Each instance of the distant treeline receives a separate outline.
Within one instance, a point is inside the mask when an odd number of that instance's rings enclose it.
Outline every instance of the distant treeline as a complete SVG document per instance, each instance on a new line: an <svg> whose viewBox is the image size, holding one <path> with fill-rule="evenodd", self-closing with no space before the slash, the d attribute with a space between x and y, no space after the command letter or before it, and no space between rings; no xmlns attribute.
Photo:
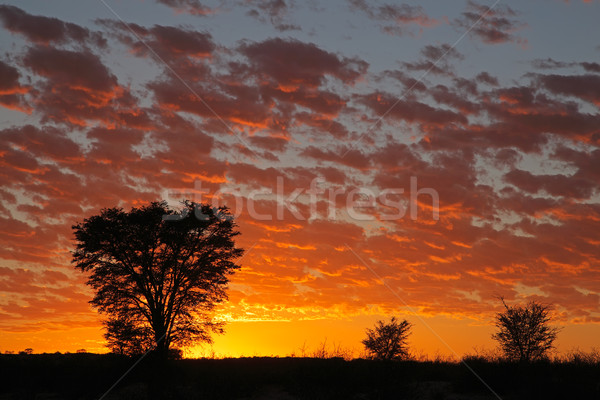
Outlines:
<svg viewBox="0 0 600 400"><path fill-rule="evenodd" d="M502 398L519 398L570 399L600 398L600 358L594 355L573 352L570 356L552 361L542 361L525 364L516 362L493 361L471 355L465 362L427 361L390 361L357 359L348 361L341 358L259 358L205 359L159 360L150 356L142 360L104 399L218 399L241 398L328 399L333 398L356 399L405 398L433 399L460 398L495 399L497 394ZM0 355L0 399L99 399L117 382L136 360L128 357L111 354L64 354Z"/></svg>

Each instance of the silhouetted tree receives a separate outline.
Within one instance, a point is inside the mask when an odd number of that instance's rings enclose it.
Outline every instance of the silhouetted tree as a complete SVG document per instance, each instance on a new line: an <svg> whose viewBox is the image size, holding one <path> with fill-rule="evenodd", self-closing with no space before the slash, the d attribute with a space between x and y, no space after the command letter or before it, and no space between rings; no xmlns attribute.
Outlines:
<svg viewBox="0 0 600 400"><path fill-rule="evenodd" d="M367 338L362 341L367 351L372 358L388 360L399 359L406 359L408 356L408 350L407 341L412 324L405 320L399 321L396 317L392 317L389 323L381 320L377 322L375 328L366 330Z"/></svg>
<svg viewBox="0 0 600 400"><path fill-rule="evenodd" d="M109 317L103 322L107 330L105 335L113 351L125 354L134 354L153 349L164 358L168 355L170 346L180 347L199 341L211 342L211 332L222 333L222 323L215 322L212 313L215 305L227 299L226 290L229 276L239 267L234 262L244 251L235 247L234 237L239 234L228 210L185 201L182 211L174 211L164 202L154 202L127 212L120 208L103 209L99 215L92 216L73 226L77 245L72 262L77 269L91 273L87 282L96 292L90 304Z"/></svg>
<svg viewBox="0 0 600 400"><path fill-rule="evenodd" d="M133 321L133 316L126 315L122 315L117 318L109 318L104 321L106 332L104 336L108 343L108 346L114 354L118 354L132 356L140 355L152 349L155 344L153 332L151 328L144 320L138 321Z"/></svg>
<svg viewBox="0 0 600 400"><path fill-rule="evenodd" d="M500 298L506 310L497 314L495 326L499 329L496 333L492 335L492 338L498 341L504 356L511 360L517 360L523 362L528 362L546 357L548 352L553 348L553 343L557 336L559 329L554 327L550 327L549 323L551 319L549 314L550 306L531 301L526 306L508 306L505 302L503 298Z"/></svg>

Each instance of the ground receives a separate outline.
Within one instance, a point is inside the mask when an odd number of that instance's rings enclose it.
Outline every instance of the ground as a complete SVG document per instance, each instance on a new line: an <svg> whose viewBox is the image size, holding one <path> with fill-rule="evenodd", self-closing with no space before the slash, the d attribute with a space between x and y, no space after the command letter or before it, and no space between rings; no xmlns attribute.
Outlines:
<svg viewBox="0 0 600 400"><path fill-rule="evenodd" d="M109 390L137 360L111 355L79 354L56 354L24 355L0 355L0 399L203 399L446 399L450 400L467 399L577 399L600 398L600 366L595 363L555 362L541 362L527 365L471 359L465 363L403 361L398 363L369 360L357 360L301 358L256 358L173 360L163 363L148 357L135 366L113 389Z"/></svg>

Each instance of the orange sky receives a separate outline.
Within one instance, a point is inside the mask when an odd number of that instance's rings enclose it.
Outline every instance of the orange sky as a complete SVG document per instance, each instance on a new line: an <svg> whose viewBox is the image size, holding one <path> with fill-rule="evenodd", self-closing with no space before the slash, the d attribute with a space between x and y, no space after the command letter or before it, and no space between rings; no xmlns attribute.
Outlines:
<svg viewBox="0 0 600 400"><path fill-rule="evenodd" d="M600 61L597 2L555 1L539 10L535 4L499 4L490 10L484 2L466 1L459 6L426 2L399 4L382 1L341 0L320 6L288 2L239 1L228 7L188 0L117 3L111 9L98 2L87 10L75 9L65 0L52 3L0 5L0 151L0 351L18 351L30 346L36 351L105 351L99 316L87 305L92 295L83 276L70 265L73 224L110 206L130 207L163 199L176 206L182 198L230 206L240 227L239 245L247 250L229 287L230 301L222 305L218 317L228 321L227 332L211 346L190 350L188 355L288 355L305 345L309 353L324 342L360 353L364 331L378 320L395 314L414 323L411 347L429 356L471 353L475 347L492 349L493 314L501 310L500 295L512 305L532 300L553 304L555 323L563 328L556 343L561 351L598 346L600 311ZM560 30L548 22L569 14L568 29Z"/></svg>

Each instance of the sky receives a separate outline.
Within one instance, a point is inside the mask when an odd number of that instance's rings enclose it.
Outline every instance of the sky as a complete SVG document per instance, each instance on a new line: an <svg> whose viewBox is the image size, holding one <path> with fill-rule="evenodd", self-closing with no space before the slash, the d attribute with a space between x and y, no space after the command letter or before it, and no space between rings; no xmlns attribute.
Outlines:
<svg viewBox="0 0 600 400"><path fill-rule="evenodd" d="M554 324L562 328L556 343L559 351L600 347L600 43L600 2L575 0L401 2L354 0L313 1L271 0L168 0L28 1L4 1L0 11L0 351L17 351L30 347L36 352L105 351L100 316L87 304L92 296L84 275L71 266L72 225L109 207L130 208L163 199L175 208L183 198L231 208L241 233L236 243L246 250L229 285L229 301L219 307L217 318L227 322L226 332L211 344L188 349L186 355L254 356L308 353L324 345L360 353L366 328L393 315L413 323L410 346L417 354L455 356L493 348L494 314L502 310L501 296L512 306L533 300L552 305Z"/></svg>

